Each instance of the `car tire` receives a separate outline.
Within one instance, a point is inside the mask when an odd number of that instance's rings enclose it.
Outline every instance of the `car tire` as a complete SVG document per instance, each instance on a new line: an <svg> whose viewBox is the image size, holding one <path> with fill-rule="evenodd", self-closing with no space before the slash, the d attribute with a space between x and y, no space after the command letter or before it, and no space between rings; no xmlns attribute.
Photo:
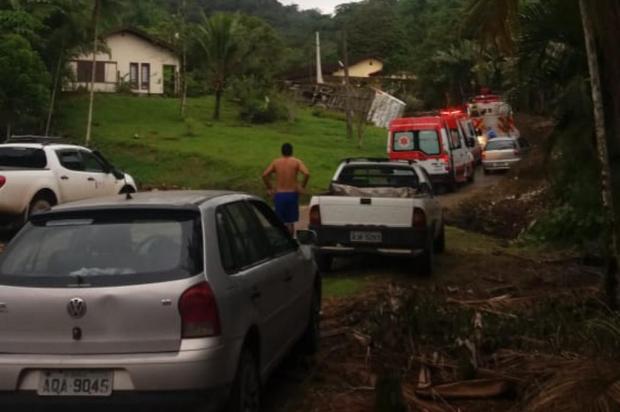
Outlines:
<svg viewBox="0 0 620 412"><path fill-rule="evenodd" d="M444 252L445 250L445 226L442 222L442 224L439 235L438 236L435 240L434 243L434 251L436 254L440 254Z"/></svg>
<svg viewBox="0 0 620 412"><path fill-rule="evenodd" d="M333 262L333 256L328 254L324 253L317 252L315 258L318 267L320 272L325 273L330 272L332 268Z"/></svg>
<svg viewBox="0 0 620 412"><path fill-rule="evenodd" d="M430 235L427 241L427 245L423 252L416 257L416 265L417 271L420 275L425 276L431 276L433 272L434 256L434 240Z"/></svg>
<svg viewBox="0 0 620 412"><path fill-rule="evenodd" d="M315 287L313 292L310 311L310 317L306 328L300 342L303 354L308 355L313 355L318 352L320 345L320 329L321 307L321 294L319 288Z"/></svg>
<svg viewBox="0 0 620 412"><path fill-rule="evenodd" d="M29 205L28 212L28 218L34 214L40 212L48 210L54 205L54 202L47 196L43 194L40 194L35 196L32 200Z"/></svg>
<svg viewBox="0 0 620 412"><path fill-rule="evenodd" d="M474 183L475 181L475 172L476 170L474 165L473 164L470 170L470 174L468 177L468 183Z"/></svg>
<svg viewBox="0 0 620 412"><path fill-rule="evenodd" d="M252 352L245 346L241 353L236 374L233 383L225 412L260 412L261 388L257 362Z"/></svg>
<svg viewBox="0 0 620 412"><path fill-rule="evenodd" d="M129 185L125 185L127 186L123 186L119 192L120 195L130 193L134 193L136 192L135 188Z"/></svg>

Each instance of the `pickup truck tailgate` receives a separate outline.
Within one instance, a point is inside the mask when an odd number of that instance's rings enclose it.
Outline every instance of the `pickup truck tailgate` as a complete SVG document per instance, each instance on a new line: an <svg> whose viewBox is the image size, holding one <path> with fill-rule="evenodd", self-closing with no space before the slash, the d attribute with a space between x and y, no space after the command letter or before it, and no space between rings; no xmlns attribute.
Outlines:
<svg viewBox="0 0 620 412"><path fill-rule="evenodd" d="M411 227L414 199L398 198L369 198L330 196L322 196L319 200L322 224L331 226L356 225L376 226L399 227L406 228Z"/></svg>

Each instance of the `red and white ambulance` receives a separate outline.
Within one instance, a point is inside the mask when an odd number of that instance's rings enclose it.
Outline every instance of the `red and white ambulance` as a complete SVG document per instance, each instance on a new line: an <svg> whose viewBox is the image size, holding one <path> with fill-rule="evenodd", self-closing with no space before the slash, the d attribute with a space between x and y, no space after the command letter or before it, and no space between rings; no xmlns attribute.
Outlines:
<svg viewBox="0 0 620 412"><path fill-rule="evenodd" d="M473 180L473 158L465 143L465 138L454 116L431 116L427 117L398 118L391 122L388 139L388 153L391 160L414 160L427 171L433 184L446 186L449 190L454 190L457 184Z"/></svg>
<svg viewBox="0 0 620 412"><path fill-rule="evenodd" d="M500 137L520 138L520 133L515 125L512 107L498 95L490 94L484 94L473 97L467 107L467 114L472 121L477 132L481 146L485 146L490 134Z"/></svg>

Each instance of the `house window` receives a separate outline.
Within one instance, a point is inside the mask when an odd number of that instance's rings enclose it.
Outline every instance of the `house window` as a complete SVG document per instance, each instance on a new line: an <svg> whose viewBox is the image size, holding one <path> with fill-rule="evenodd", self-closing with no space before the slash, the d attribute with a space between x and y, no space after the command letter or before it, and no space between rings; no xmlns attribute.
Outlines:
<svg viewBox="0 0 620 412"><path fill-rule="evenodd" d="M145 90L149 90L150 88L150 64L146 63L142 63L141 66L141 89Z"/></svg>
<svg viewBox="0 0 620 412"><path fill-rule="evenodd" d="M129 83L131 88L134 89L138 89L139 85L139 67L138 63L130 63L129 72Z"/></svg>
<svg viewBox="0 0 620 412"><path fill-rule="evenodd" d="M77 78L78 82L90 82L92 78L92 70L91 72L92 65L92 61L77 61ZM100 83L105 83L105 62L96 62L95 78L95 82Z"/></svg>

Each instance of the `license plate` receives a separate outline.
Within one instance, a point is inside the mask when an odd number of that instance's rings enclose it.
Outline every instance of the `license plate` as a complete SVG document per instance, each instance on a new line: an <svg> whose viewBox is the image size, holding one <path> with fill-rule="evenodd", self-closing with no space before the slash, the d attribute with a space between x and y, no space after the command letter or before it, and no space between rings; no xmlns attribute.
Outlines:
<svg viewBox="0 0 620 412"><path fill-rule="evenodd" d="M86 396L101 397L110 396L112 392L113 380L113 371L84 370L63 370L61 371L41 371L40 376L39 387L37 392L39 396Z"/></svg>
<svg viewBox="0 0 620 412"><path fill-rule="evenodd" d="M366 232L354 231L350 233L350 240L353 242L377 243L380 243L382 240L382 232Z"/></svg>

